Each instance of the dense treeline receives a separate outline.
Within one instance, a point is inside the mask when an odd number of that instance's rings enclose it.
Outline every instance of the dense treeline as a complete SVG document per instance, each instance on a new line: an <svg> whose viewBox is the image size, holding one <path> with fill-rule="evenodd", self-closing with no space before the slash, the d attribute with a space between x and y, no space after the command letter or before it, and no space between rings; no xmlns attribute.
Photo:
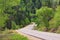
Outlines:
<svg viewBox="0 0 60 40"><path fill-rule="evenodd" d="M0 3L1 1L0 5L1 3L0 9L1 9L0 13L1 11L0 15L1 14L0 16L2 16L1 19L1 20L0 24L1 22L0 26L3 28L7 27L9 29L13 28L14 29L19 28L26 25L30 23L32 18L36 17L34 16L36 12L36 8L40 8L41 6L42 5L40 0L27 0L29 1L25 0L1 0ZM6 19L5 17L6 15ZM5 15L3 15L3 14L4 14ZM2 19L2 17L3 17L3 18Z"/></svg>
<svg viewBox="0 0 60 40"><path fill-rule="evenodd" d="M60 8L59 4L60 6L60 0L0 0L0 29L6 29L4 28L13 29L17 29L25 26L26 25L27 25L32 22L32 21L37 23L38 25L35 29L46 31L53 31L54 32L58 30L60 24L59 15L60 11L59 13Z"/></svg>

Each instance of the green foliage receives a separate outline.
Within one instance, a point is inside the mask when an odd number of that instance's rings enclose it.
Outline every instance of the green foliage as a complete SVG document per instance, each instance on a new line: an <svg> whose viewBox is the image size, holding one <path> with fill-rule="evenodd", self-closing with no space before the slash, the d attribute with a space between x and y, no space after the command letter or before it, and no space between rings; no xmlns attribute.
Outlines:
<svg viewBox="0 0 60 40"><path fill-rule="evenodd" d="M45 31L45 30L48 31L60 33L59 29L60 31L60 14L59 16L60 12L60 7L59 5L56 9L55 13L52 8L44 7L43 7L40 9L36 11L36 12L37 18L38 16L36 23L39 25L34 29Z"/></svg>
<svg viewBox="0 0 60 40"><path fill-rule="evenodd" d="M18 29L19 28L16 24L16 23L12 21L12 29Z"/></svg>
<svg viewBox="0 0 60 40"><path fill-rule="evenodd" d="M7 14L5 14L4 10L5 12L6 10L6 13L9 11L10 13L15 11L12 11L11 7L19 4L20 2L20 0L0 0L0 28L3 27L7 26L6 25L6 21L11 18L8 17L11 15ZM9 10L7 12L7 10L4 9L9 8L11 9Z"/></svg>
<svg viewBox="0 0 60 40"><path fill-rule="evenodd" d="M56 9L56 12L54 18L55 21L57 26L59 26L60 24L60 7L59 5Z"/></svg>
<svg viewBox="0 0 60 40"><path fill-rule="evenodd" d="M60 5L60 0L0 0L0 30L2 28L6 29L4 28L12 29L16 29L21 28L27 25L31 22L36 22L38 25L39 26L35 28L41 30L47 29L48 30L52 29L56 29L58 25L59 27L60 25L60 21L59 17L60 19L59 12L60 14L59 10L60 12L60 6L57 8L58 5ZM56 12L56 13L55 14L55 12Z"/></svg>
<svg viewBox="0 0 60 40"><path fill-rule="evenodd" d="M10 36L11 40L28 40L26 37L22 36L19 34L12 34L14 35ZM17 36L18 36L18 37L17 38Z"/></svg>
<svg viewBox="0 0 60 40"><path fill-rule="evenodd" d="M49 21L53 18L53 15L54 13L52 8L44 7L42 7L42 8L36 11L36 14L38 18L37 23L38 21L39 25L44 25L48 30L49 25Z"/></svg>
<svg viewBox="0 0 60 40"><path fill-rule="evenodd" d="M56 12L54 18L57 22L60 21L60 14L59 16L60 12L60 7L59 5L56 9Z"/></svg>
<svg viewBox="0 0 60 40"><path fill-rule="evenodd" d="M11 30L5 30L7 31L2 31L4 32L0 33L1 35L0 36L0 40L28 40L28 38L15 32Z"/></svg>
<svg viewBox="0 0 60 40"><path fill-rule="evenodd" d="M3 14L5 15L0 15L0 27L4 27L5 26L5 22L8 18L7 14Z"/></svg>
<svg viewBox="0 0 60 40"><path fill-rule="evenodd" d="M29 24L30 22L27 17L25 20L25 24Z"/></svg>
<svg viewBox="0 0 60 40"><path fill-rule="evenodd" d="M54 17L50 22L50 29L55 28L52 30L60 32L59 29L60 31L60 7L59 5L56 9L56 11Z"/></svg>

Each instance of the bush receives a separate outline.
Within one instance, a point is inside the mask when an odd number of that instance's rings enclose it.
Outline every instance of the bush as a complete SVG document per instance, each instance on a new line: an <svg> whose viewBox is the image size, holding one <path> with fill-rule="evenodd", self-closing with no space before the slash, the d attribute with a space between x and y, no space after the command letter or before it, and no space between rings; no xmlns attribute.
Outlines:
<svg viewBox="0 0 60 40"><path fill-rule="evenodd" d="M60 7L59 5L56 9L56 11L54 17L50 22L50 27L51 31L55 31L57 32L57 29L59 32L60 24ZM53 30L52 29L53 27Z"/></svg>
<svg viewBox="0 0 60 40"><path fill-rule="evenodd" d="M25 22L26 25L30 23L30 22L28 18L27 19L26 17Z"/></svg>
<svg viewBox="0 0 60 40"><path fill-rule="evenodd" d="M38 26L40 25L44 25L48 31L49 27L49 21L53 18L54 12L52 8L44 7L42 7L42 8L36 11L37 19ZM41 27L43 27L43 26L39 26Z"/></svg>
<svg viewBox="0 0 60 40"><path fill-rule="evenodd" d="M56 14L55 12L54 20L56 21L56 25L59 26L60 26L60 7L59 5L56 9Z"/></svg>
<svg viewBox="0 0 60 40"><path fill-rule="evenodd" d="M19 25L15 25L17 24L13 21L12 22L12 29L18 29L19 27Z"/></svg>

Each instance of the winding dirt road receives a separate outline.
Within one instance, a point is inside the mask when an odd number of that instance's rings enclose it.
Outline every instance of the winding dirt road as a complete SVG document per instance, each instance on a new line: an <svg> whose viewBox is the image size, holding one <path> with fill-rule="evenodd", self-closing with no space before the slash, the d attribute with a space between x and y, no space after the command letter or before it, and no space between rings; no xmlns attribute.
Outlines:
<svg viewBox="0 0 60 40"><path fill-rule="evenodd" d="M29 36L34 37L34 40L36 37L36 40L38 39L39 40L60 40L60 34L52 33L47 32L43 32L35 30L32 29L37 25L34 23L32 24L31 24L21 29L15 30L19 33L25 34ZM33 40L32 38L31 40Z"/></svg>

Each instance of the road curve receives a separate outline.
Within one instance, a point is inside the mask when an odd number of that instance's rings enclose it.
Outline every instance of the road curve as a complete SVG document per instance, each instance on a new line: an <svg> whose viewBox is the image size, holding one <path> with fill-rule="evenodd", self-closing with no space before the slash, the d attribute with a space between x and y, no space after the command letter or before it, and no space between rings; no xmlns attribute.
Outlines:
<svg viewBox="0 0 60 40"><path fill-rule="evenodd" d="M30 35L35 37L40 38L44 40L60 40L60 34L52 33L47 32L43 32L35 30L32 29L37 25L34 23L32 24L31 24L21 29L16 30L17 32L21 32L25 34Z"/></svg>

